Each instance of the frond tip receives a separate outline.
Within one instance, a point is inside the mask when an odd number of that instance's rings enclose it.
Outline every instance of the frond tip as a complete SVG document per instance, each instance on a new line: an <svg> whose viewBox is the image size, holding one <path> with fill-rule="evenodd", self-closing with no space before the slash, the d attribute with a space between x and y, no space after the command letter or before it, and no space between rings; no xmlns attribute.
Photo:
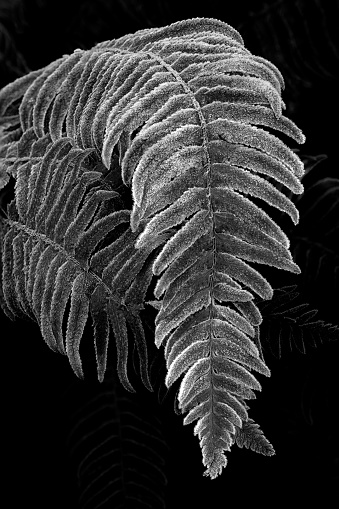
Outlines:
<svg viewBox="0 0 339 509"><path fill-rule="evenodd" d="M227 459L225 455L221 450L217 449L217 451L213 445L209 450L208 446L203 446L202 450L203 454L203 465L208 467L202 476L211 477L209 478L214 479L221 474L223 468L227 467ZM226 449L230 451L230 448Z"/></svg>
<svg viewBox="0 0 339 509"><path fill-rule="evenodd" d="M266 438L263 433L258 424L253 421L252 419L248 419L248 421L243 423L242 428L237 428L236 432L235 439L237 446L241 448L245 447L263 455L270 456L276 454L272 445Z"/></svg>

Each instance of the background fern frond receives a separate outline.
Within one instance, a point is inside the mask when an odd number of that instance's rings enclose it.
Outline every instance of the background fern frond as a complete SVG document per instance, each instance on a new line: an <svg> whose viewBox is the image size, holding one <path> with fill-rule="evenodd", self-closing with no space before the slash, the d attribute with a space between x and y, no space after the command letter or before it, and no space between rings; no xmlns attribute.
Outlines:
<svg viewBox="0 0 339 509"><path fill-rule="evenodd" d="M261 328L261 339L265 348L269 349L272 354L278 359L288 351L292 351L296 348L300 352L305 354L308 350L309 346L317 346L325 341L334 341L339 339L339 327L313 317L319 312L307 303L301 301L300 294L297 290L297 285L287 286L275 290L274 297L272 301L259 304L260 309L264 318Z"/></svg>
<svg viewBox="0 0 339 509"><path fill-rule="evenodd" d="M114 258L114 247L120 241L119 237L105 245L101 243L118 227L129 222L130 215L127 210L114 210L114 201L120 206L118 193L101 189L102 172L91 171L89 157L93 150L72 149L72 141L68 138L62 138L42 149L32 172L28 172L30 166L22 162L16 183L17 192L16 197L7 211L8 219L4 219L2 265L2 306L9 317L20 316L29 317L39 323L44 339L53 350L67 354L73 369L79 377L83 377L79 347L90 310L93 321L98 374L101 382L106 369L109 322L115 335L118 355L118 372L124 386L130 391L134 391L127 377L128 340L125 320L127 316L136 341L140 357L142 380L148 389L152 390L148 376L147 351L142 323L139 316L147 289L152 275L145 265L143 277L141 272L151 248L157 246L154 242L140 253L131 270L130 255L135 252L134 241L137 234L131 234L124 250L125 256L118 249ZM65 337L62 326L67 304L70 298L70 306ZM96 210L106 201L110 201L111 210L95 215ZM102 264L102 253L109 253L110 264ZM117 283L115 276L119 273L122 281ZM157 243L165 241L166 237L160 237Z"/></svg>

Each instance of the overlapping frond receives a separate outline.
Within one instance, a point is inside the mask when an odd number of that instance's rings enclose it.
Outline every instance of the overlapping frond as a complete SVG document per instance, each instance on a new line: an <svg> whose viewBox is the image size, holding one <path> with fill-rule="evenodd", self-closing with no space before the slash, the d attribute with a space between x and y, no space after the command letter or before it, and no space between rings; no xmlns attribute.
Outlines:
<svg viewBox="0 0 339 509"><path fill-rule="evenodd" d="M273 184L271 180L300 195L303 165L298 156L270 131L277 130L301 144L306 140L302 132L281 113L285 106L280 96L285 83L276 66L248 52L239 33L227 24L214 19L198 18L178 22L164 28L139 31L116 40L100 43L88 51L77 50L71 55L66 55L37 73L34 79L22 78L0 92L0 110L6 119L2 135L2 184L10 174L16 178L16 203L11 206L10 229L4 239L3 269L5 302L9 314L16 309L35 315L50 346L63 351L60 321L69 295L71 300L65 343L74 370L81 375L79 342L89 309L93 319L99 378L104 374L109 323L113 326L118 348L118 372L123 383L130 389L126 371L127 340L126 321L137 336L140 356L146 355L138 311L152 275L159 277L154 291L159 311L156 319L155 344L164 344L167 367L166 386L170 386L184 374L178 397L181 410L188 411L184 424L198 420L194 430L199 436L207 476L216 477L227 463L224 451L230 449L248 417L245 399L252 399L261 387L251 370L269 377L270 371L263 360L258 331L262 318L253 293L264 299L271 299L274 290L253 264L264 264L299 274L289 250L289 238L256 201L287 213L295 225L299 220L298 210L284 192ZM119 161L122 183L132 188L133 211L112 209L96 216L98 204L113 199L112 192L96 186L97 172L77 172L82 160L91 150L106 169L114 172ZM101 239L118 225L130 222L125 231L110 244L93 252ZM15 290L5 281L13 266L17 274ZM153 264L144 264L147 256L160 246ZM19 155L28 146L37 147L37 154ZM47 145L46 155L39 159L39 150Z"/></svg>
<svg viewBox="0 0 339 509"><path fill-rule="evenodd" d="M199 435L207 476L216 477L227 463L224 453L235 442L236 428L240 429L249 416L243 399L254 397L253 391L262 388L251 371L270 376L270 372L263 359L259 340L255 330L262 320L259 309L253 302L253 291L263 299L271 299L273 292L271 286L251 264L265 264L298 274L300 270L292 259L287 236L262 208L251 200L255 198L288 214L295 225L299 219L298 211L290 199L267 180L267 176L298 195L304 190L299 178L303 175L303 164L294 152L270 132L275 129L299 143L304 143L304 136L294 124L280 113L283 107L280 94L283 83L280 74L272 65L247 53L242 55L237 42L236 52L218 53L219 45L213 55L201 44L200 51L190 55L190 65L185 68L186 53L171 63L175 79L157 84L165 104L148 118L149 105L157 100L153 91L142 96L131 112L126 112L124 121L131 129L136 127L136 117L145 123L130 144L122 161L122 169L125 182L131 182L134 201L131 222L135 230L143 220L148 221L135 246L142 248L170 228L177 230L162 248L153 265L153 273L159 277L154 295L162 301L156 319L155 341L157 346L164 344L167 367L166 386L170 386L183 375L178 398L182 412L189 411L183 424L198 420L194 432ZM108 146L114 147L119 133L117 125L112 123L106 135L103 157L109 157ZM257 78L257 89L250 89L250 84ZM241 86L248 80L247 88ZM202 59L205 65L198 67Z"/></svg>
<svg viewBox="0 0 339 509"><path fill-rule="evenodd" d="M152 276L151 267L144 264L151 249L147 247L142 254L134 248L136 234L129 229L130 214L129 210L119 210L120 198L117 192L103 189L102 172L89 170L87 162L92 150L75 148L69 138L61 138L48 146L44 154L42 150L20 167L16 178L16 196L8 207L8 218L3 222L2 285L1 306L10 318L27 315L38 322L43 337L50 348L67 355L74 371L79 377L83 376L79 347L89 312L92 317L98 377L102 381L106 368L107 350L110 328L116 340L119 378L126 389L133 391L127 375L128 338L126 320L130 325L139 351L141 375L144 384L151 390L147 368L147 350L140 314L144 297ZM69 298L70 302L66 334L61 327ZM114 237L114 233L122 225L125 231Z"/></svg>

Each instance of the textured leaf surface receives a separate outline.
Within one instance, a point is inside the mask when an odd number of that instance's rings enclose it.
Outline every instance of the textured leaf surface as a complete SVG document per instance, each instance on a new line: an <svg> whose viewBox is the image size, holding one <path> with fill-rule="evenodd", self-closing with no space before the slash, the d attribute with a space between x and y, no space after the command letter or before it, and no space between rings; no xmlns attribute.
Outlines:
<svg viewBox="0 0 339 509"><path fill-rule="evenodd" d="M107 361L107 351L110 327L114 333L117 349L118 372L122 383L127 390L134 392L127 375L128 343L126 315L137 343L142 379L148 389L152 390L148 377L148 357L143 328L139 315L143 299L152 276L151 265L143 269L146 260L150 252L150 247L138 251L133 247L137 233L132 233L128 225L131 216L128 210L115 210L120 204L118 193L102 189L104 183L101 172L91 170L91 163L88 158L92 151L73 147L70 139L64 137L49 145L42 147L33 172L19 171L16 182L17 194L7 211L9 218L3 221L2 278L1 305L10 319L15 316L28 317L38 322L44 339L51 349L67 355L74 371L79 377L83 377L80 353L80 344L90 312L93 321L94 339L99 382L103 380ZM111 241L107 240L122 225L129 236L125 236L125 252L118 247L121 236ZM70 302L66 331L62 328L68 302ZM112 281L119 274L121 279L121 284L112 285ZM166 238L161 237L155 242L151 242L152 249ZM130 255L133 251L138 261L131 265ZM101 263L107 257L108 251L110 264ZM111 205L105 213L105 202ZM135 285L138 289L133 296L132 289ZM138 283L142 284L143 291L138 287ZM99 247L105 241L105 247Z"/></svg>
<svg viewBox="0 0 339 509"><path fill-rule="evenodd" d="M252 294L271 300L274 289L252 264L262 264L300 274L289 250L290 239L270 216L270 206L288 215L295 225L300 214L285 190L301 195L304 166L296 153L271 132L277 131L301 144L306 140L301 130L281 113L286 107L280 96L285 83L279 70L264 58L250 54L238 32L223 21L207 18L195 18L105 41L86 51L76 50L0 91L0 110L5 119L0 141L1 172L0 187L6 184L8 174L16 178L16 194L3 234L1 301L7 315L34 316L51 348L65 352L63 319L68 300L70 305L66 334L66 352L77 375L82 376L79 348L88 313L92 316L99 380L103 379L107 358L108 330L111 326L115 336L119 378L127 390L133 390L127 375L129 331L134 335L140 358L141 378L148 388L147 351L140 314L153 274L157 279L154 291L157 301L148 301L158 309L154 343L164 346L168 372L165 380L168 388L182 376L178 398L181 410L188 413L185 424L198 420L194 428L201 445L205 475L215 478L228 463L225 454L237 440L250 445L249 428L257 445L266 441L251 425L241 434L249 420L245 399L253 399L261 386L251 371L271 376L262 355L259 333L262 316ZM118 194L108 182L120 182L119 189L131 187L132 211L121 208Z"/></svg>

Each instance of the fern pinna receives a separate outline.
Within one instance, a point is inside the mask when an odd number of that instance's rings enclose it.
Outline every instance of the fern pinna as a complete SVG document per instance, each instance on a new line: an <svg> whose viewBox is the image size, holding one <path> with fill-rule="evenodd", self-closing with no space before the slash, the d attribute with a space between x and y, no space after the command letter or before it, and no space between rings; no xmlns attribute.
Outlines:
<svg viewBox="0 0 339 509"><path fill-rule="evenodd" d="M82 374L78 347L89 309L93 318L99 377L103 378L110 321L118 348L118 373L126 388L131 390L126 371L127 350L126 319L130 319L139 347L143 377L147 384L146 351L139 313L153 274L156 278L154 306L158 309L155 325L155 344L163 347L168 370L165 382L168 388L183 375L178 396L181 412L188 412L183 424L197 421L193 433L198 434L207 475L214 479L228 463L225 454L235 442L265 454L274 454L274 449L248 415L245 399L253 399L261 386L251 371L271 376L260 351L259 329L262 318L253 296L271 300L274 291L268 282L250 263L265 264L299 274L289 250L289 240L279 226L250 198L259 199L288 214L296 225L299 213L290 199L273 185L274 180L296 194L302 193L303 164L296 154L264 127L277 130L303 144L306 138L293 122L282 115L284 78L273 64L247 51L239 33L228 24L214 19L194 18L160 28L142 30L111 41L101 42L88 51L79 50L15 81L0 92L0 109L2 117L1 180L3 188L11 174L16 180L15 195L2 229L2 307L9 316L20 313L38 320L44 338L51 348L64 352L61 324L68 296L71 300L66 337L66 352L77 375ZM121 172L122 183L132 190L133 210L116 210L117 191L105 189L104 171ZM122 222L130 222L124 232L107 239L106 235ZM100 241L106 237L105 246L100 248Z"/></svg>

